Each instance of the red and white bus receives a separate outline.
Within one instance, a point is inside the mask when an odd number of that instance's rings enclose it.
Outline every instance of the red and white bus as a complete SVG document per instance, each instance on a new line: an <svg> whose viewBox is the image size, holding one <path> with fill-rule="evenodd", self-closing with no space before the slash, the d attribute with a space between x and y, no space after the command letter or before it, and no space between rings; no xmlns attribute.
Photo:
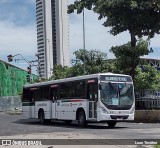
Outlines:
<svg viewBox="0 0 160 148"><path fill-rule="evenodd" d="M118 121L130 121L134 120L135 103L135 99L133 82L131 76L127 75L108 73L100 73L98 74L86 75L50 81L33 84L29 84L24 86L23 91L22 104L22 108L24 117L29 118L34 118L39 119L42 124L46 121L57 120L63 120L67 123L70 123L74 120L78 120L78 124L81 126L85 126L89 122L106 122L110 127L114 127Z"/></svg>

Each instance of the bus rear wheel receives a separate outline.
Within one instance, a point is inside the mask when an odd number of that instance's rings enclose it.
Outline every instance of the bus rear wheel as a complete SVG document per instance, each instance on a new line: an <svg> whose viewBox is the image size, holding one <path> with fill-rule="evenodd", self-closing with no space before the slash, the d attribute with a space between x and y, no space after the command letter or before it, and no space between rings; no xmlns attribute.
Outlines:
<svg viewBox="0 0 160 148"><path fill-rule="evenodd" d="M40 111L39 116L39 120L41 124L44 124L45 122L45 118L44 111Z"/></svg>
<svg viewBox="0 0 160 148"><path fill-rule="evenodd" d="M111 128L116 127L114 126L118 123L115 121L107 121L108 126Z"/></svg>
<svg viewBox="0 0 160 148"><path fill-rule="evenodd" d="M85 127L87 125L86 118L84 111L80 111L78 114L77 121L78 119L78 123L80 127Z"/></svg>

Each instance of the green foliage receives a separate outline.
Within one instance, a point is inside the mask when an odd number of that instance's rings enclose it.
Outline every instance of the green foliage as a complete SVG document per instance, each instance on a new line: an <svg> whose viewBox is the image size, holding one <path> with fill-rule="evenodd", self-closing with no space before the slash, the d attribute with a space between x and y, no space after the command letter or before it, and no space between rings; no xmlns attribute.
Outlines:
<svg viewBox="0 0 160 148"><path fill-rule="evenodd" d="M131 42L129 42L126 44L120 46L116 46L111 48L110 51L113 52L117 59L116 64L117 67L122 70L122 73L131 75L133 78L133 69L135 69L140 62L140 56L148 55L150 51L149 52L148 46L149 42L147 41L149 40L145 41L141 39L140 39L137 44L136 47L132 47L131 44Z"/></svg>
<svg viewBox="0 0 160 148"><path fill-rule="evenodd" d="M79 75L84 75L84 66L82 64L78 63L74 64L71 68L70 66L70 77L81 76Z"/></svg>
<svg viewBox="0 0 160 148"><path fill-rule="evenodd" d="M160 74L157 70L157 69L149 65L143 65L143 68L137 67L136 70L137 73L135 77L135 88L136 90L151 89L160 89Z"/></svg>
<svg viewBox="0 0 160 148"><path fill-rule="evenodd" d="M50 79L40 78L38 79L36 79L33 83L45 82L49 80Z"/></svg>
<svg viewBox="0 0 160 148"><path fill-rule="evenodd" d="M160 148L160 145L155 145L154 148Z"/></svg>
<svg viewBox="0 0 160 148"><path fill-rule="evenodd" d="M81 63L83 68L83 75L84 73L87 74L91 74L101 72L107 69L108 64L107 61L107 54L98 50L90 50L90 51L82 49L78 49L80 50L74 52L74 53L76 57L75 67L76 65ZM85 68L85 73L84 70L84 66Z"/></svg>
<svg viewBox="0 0 160 148"><path fill-rule="evenodd" d="M72 62L72 66L70 67L62 67L62 65L57 65L54 67L53 74L51 78L52 79L59 79L63 78L72 77L78 76L86 74L91 74L103 72L113 72L117 71L117 70L113 61L108 61L107 58L107 54L98 50L92 50L88 51L88 50L79 49L79 50L74 52L76 58L71 61Z"/></svg>
<svg viewBox="0 0 160 148"><path fill-rule="evenodd" d="M54 68L52 77L50 79L56 80L54 79L60 79L69 77L69 74L70 68L66 66L63 67L62 65L55 65Z"/></svg>

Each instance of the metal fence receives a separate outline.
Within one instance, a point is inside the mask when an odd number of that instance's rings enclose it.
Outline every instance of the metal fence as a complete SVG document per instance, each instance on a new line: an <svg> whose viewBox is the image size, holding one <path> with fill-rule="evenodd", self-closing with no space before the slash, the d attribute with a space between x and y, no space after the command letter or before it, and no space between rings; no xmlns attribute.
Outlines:
<svg viewBox="0 0 160 148"><path fill-rule="evenodd" d="M160 90L144 90L142 91L137 91L135 92L136 100L135 102L136 110L147 110L160 109Z"/></svg>
<svg viewBox="0 0 160 148"><path fill-rule="evenodd" d="M7 111L11 110L20 109L22 108L21 105L22 107L21 100L20 96L7 96L5 97L0 97L0 111Z"/></svg>

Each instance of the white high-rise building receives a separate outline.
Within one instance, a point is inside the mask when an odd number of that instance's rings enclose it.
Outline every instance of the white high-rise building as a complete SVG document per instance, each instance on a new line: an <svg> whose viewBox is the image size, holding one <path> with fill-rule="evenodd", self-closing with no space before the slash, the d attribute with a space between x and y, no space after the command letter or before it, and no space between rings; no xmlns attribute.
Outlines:
<svg viewBox="0 0 160 148"><path fill-rule="evenodd" d="M41 78L49 78L52 74L53 69L55 64L62 64L60 65L65 66L69 65L69 34L68 19L67 8L68 0L36 0L36 10L37 30L37 46L38 50L39 64L40 68L39 70L39 74Z"/></svg>

